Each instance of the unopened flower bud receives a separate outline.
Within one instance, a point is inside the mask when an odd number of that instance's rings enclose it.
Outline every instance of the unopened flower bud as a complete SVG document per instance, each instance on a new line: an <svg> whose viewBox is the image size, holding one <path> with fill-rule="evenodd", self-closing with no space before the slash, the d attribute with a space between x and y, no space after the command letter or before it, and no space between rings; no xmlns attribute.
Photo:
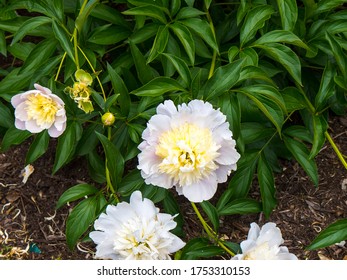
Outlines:
<svg viewBox="0 0 347 280"><path fill-rule="evenodd" d="M112 113L108 112L104 114L101 119L102 119L102 123L106 126L111 126L115 121L115 117Z"/></svg>

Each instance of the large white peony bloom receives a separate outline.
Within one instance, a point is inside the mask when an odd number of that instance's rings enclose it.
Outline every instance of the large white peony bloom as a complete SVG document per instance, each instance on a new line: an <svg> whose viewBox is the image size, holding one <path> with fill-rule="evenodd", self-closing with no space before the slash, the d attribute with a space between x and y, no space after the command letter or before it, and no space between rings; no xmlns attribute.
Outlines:
<svg viewBox="0 0 347 280"><path fill-rule="evenodd" d="M236 143L229 128L226 118L219 110L215 110L210 103L199 100L193 100L187 104L179 105L177 109L172 101L168 100L157 107L157 114L151 117L146 128L143 132L142 137L144 141L139 145L140 153L138 157L139 163L138 167L141 171L142 176L147 184L151 184L165 188L176 186L176 190L193 202L200 202L212 198L217 189L217 184L225 182L231 171L237 168L236 163L241 156L235 149Z"/></svg>
<svg viewBox="0 0 347 280"><path fill-rule="evenodd" d="M232 260L297 260L297 257L293 254L289 252L287 246L280 246L284 241L280 230L275 223L268 222L260 229L256 223L252 223L248 235L247 240L241 242L240 246L242 250L242 254L238 254L233 257Z"/></svg>
<svg viewBox="0 0 347 280"><path fill-rule="evenodd" d="M38 133L46 129L51 137L59 137L64 131L66 127L66 113L64 107L64 103L57 95L53 94L50 89L41 86L37 84L33 84L36 90L30 90L12 97L11 102L12 105L15 109L15 127L21 130L27 130L33 133Z"/></svg>
<svg viewBox="0 0 347 280"><path fill-rule="evenodd" d="M173 253L182 248L185 244L182 240L169 231L176 227L176 223L171 215L159 212L152 201L146 198L142 199L142 193L136 190L130 197L130 203L124 202L118 203L116 206L112 205L107 206L106 210L106 214L101 214L94 224L95 231L91 232L89 236L97 245L95 257L105 259L149 260L163 260L170 259L169 254Z"/></svg>

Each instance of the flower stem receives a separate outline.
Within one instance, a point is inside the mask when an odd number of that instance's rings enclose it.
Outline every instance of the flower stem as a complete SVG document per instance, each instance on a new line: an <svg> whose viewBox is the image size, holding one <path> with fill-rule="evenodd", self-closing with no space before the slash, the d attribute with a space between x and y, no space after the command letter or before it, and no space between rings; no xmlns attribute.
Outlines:
<svg viewBox="0 0 347 280"><path fill-rule="evenodd" d="M112 194L111 194L114 198L117 203L119 202L119 199L116 193L115 189L112 184L110 176L110 172L108 168L108 162L106 157L105 162L105 173L106 177L107 187L111 190ZM109 127L107 128L108 140L111 140L111 135L112 131L111 127Z"/></svg>
<svg viewBox="0 0 347 280"><path fill-rule="evenodd" d="M212 77L215 69L217 55L217 51L214 49L210 68L208 78L209 80ZM208 10L206 6L205 8L206 16L208 20L210 26L214 39L216 38L214 25L212 19Z"/></svg>
<svg viewBox="0 0 347 280"><path fill-rule="evenodd" d="M217 233L209 226L202 216L199 210L194 202L191 202L191 204L196 214L204 229L208 236L212 239L225 251L232 256L236 255L228 248L227 248L219 238Z"/></svg>
<svg viewBox="0 0 347 280"><path fill-rule="evenodd" d="M325 131L325 136L331 145L333 149L337 155L341 162L345 168L346 170L347 168L347 163L344 158L344 157L341 153L333 140L327 131Z"/></svg>

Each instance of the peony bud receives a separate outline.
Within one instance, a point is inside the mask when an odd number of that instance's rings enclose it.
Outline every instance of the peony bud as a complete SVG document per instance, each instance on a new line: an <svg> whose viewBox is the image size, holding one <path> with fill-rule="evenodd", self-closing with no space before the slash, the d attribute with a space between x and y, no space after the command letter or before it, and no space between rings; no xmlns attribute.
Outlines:
<svg viewBox="0 0 347 280"><path fill-rule="evenodd" d="M101 119L102 119L102 123L106 126L111 126L115 121L115 117L112 113L108 112L104 114Z"/></svg>

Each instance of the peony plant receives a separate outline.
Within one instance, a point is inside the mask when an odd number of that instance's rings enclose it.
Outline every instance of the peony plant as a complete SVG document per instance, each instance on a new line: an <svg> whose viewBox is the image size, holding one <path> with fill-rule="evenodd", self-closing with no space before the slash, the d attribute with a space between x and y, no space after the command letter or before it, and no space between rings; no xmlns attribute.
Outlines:
<svg viewBox="0 0 347 280"><path fill-rule="evenodd" d="M56 150L52 173L57 173L66 165L83 160L88 167L91 180L75 185L62 193L55 208L70 207L66 225L66 241L71 250L80 242L94 241L96 258L127 259L190 259L213 258L252 259L296 259L284 246L280 230L271 222L261 227L252 222L248 238L240 244L222 235L220 222L225 216L263 213L268 220L277 203L275 172L281 172L281 162L294 159L312 181L312 187L320 185L315 158L326 142L332 146L343 166L347 168L346 159L330 135L329 114L346 114L347 61L344 23L347 17L342 1L286 1L224 1L154 1L138 0L116 1L74 0L68 1L3 1L0 5L0 52L13 62L0 71L0 124L1 150L5 151L29 138L30 145L26 157L26 165L35 166L35 161L46 153L51 138L57 138L54 143ZM321 233L309 248L323 247L345 239L346 221L342 220ZM181 203L188 200L202 229L202 235L189 240L185 232L188 220ZM259 200L249 195L251 187L258 188Z"/></svg>

